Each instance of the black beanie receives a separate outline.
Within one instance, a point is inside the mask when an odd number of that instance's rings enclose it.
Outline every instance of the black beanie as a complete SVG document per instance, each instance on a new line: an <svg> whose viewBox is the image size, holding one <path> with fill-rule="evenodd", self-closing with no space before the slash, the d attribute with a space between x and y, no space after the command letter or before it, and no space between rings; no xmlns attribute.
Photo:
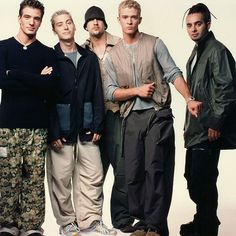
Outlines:
<svg viewBox="0 0 236 236"><path fill-rule="evenodd" d="M89 21L94 19L101 20L104 22L105 28L106 30L108 26L107 25L106 20L105 22L105 17L104 13L101 8L94 6L91 7L86 11L85 16L85 22L83 27L84 27L85 30L87 26L87 24Z"/></svg>

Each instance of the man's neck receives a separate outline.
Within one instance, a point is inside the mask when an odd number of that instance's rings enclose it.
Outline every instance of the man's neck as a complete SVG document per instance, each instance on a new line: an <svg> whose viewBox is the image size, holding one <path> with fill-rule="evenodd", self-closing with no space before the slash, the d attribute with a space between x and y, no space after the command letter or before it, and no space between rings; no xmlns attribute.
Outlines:
<svg viewBox="0 0 236 236"><path fill-rule="evenodd" d="M100 37L90 36L90 39L93 52L95 53L100 60L103 60L106 53L107 39L107 35L105 31Z"/></svg>
<svg viewBox="0 0 236 236"><path fill-rule="evenodd" d="M205 40L208 36L209 35L209 31L204 32L206 33L200 38L202 39L198 39L200 40L195 43L198 44L198 45L205 41Z"/></svg>
<svg viewBox="0 0 236 236"><path fill-rule="evenodd" d="M90 39L93 49L97 48L104 47L105 44L106 46L107 40L107 35L105 31L100 37L95 36L91 36L90 34Z"/></svg>
<svg viewBox="0 0 236 236"><path fill-rule="evenodd" d="M123 39L126 44L132 44L136 43L139 39L141 33L138 31L137 31L133 34L127 34L123 33Z"/></svg>
<svg viewBox="0 0 236 236"><path fill-rule="evenodd" d="M63 41L58 42L60 43L60 46L63 52L66 53L75 52L77 49L76 45L74 40L70 41L67 41L69 42Z"/></svg>
<svg viewBox="0 0 236 236"><path fill-rule="evenodd" d="M21 31L20 30L16 36L16 39L22 44L26 46L31 44L32 43L36 40L36 35L28 35Z"/></svg>

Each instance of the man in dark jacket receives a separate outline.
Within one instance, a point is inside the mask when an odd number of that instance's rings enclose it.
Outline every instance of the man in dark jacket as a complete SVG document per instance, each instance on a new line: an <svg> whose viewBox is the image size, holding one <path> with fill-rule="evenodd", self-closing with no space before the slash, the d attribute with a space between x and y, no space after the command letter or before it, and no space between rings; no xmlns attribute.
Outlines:
<svg viewBox="0 0 236 236"><path fill-rule="evenodd" d="M52 144L48 154L48 167L47 165L49 190L53 211L57 221L60 226L60 234L64 236L79 235L79 230L85 230L103 233L103 235L115 235L116 232L107 228L102 221L102 213L103 199L102 195L103 181L103 171L99 148L97 142L100 138L103 124L104 114L104 104L102 84L100 74L99 64L95 54L77 45L74 40L75 26L72 18L69 12L62 10L54 13L51 20L53 31L59 37L59 42L55 47L58 58L61 76L61 95L58 100L57 107L58 119L55 119L54 124L50 130L50 137ZM73 187L73 204L72 201L72 191L71 180Z"/></svg>
<svg viewBox="0 0 236 236"><path fill-rule="evenodd" d="M216 40L212 32L209 31L211 24L211 14L208 8L204 4L200 3L191 7L186 18L187 31L190 37L196 44L187 64L187 78L191 93L196 99L203 102L202 110L198 117L194 117L187 113L185 124L185 145L187 149L186 157L185 172L190 198L196 205L196 213L192 222L181 226L180 234L183 236L216 236L218 233L218 227L220 222L217 216L218 193L216 184L218 175L218 162L221 149L231 149L236 147L235 104L236 99L235 84L235 61L230 52L223 44Z"/></svg>
<svg viewBox="0 0 236 236"><path fill-rule="evenodd" d="M0 111L0 236L39 236L44 235L41 227L44 222L45 212L44 174L45 168L45 156L47 145L47 131L49 119L51 112L51 98L55 97L56 90L59 79L57 67L57 62L54 50L44 45L36 38L37 32L42 22L44 11L44 7L42 3L36 0L23 0L20 4L18 20L19 24L19 30L16 36L0 41L0 88L2 92Z"/></svg>

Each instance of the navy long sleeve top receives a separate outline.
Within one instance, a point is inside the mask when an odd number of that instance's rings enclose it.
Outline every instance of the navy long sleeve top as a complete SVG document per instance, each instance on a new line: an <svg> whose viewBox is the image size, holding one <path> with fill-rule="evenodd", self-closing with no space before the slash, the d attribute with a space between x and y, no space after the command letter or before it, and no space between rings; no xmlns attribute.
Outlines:
<svg viewBox="0 0 236 236"><path fill-rule="evenodd" d="M55 98L58 87L57 85L59 76L58 73L57 61L54 50L44 45L37 40L32 43L33 44L28 45L26 50L23 49L23 45L18 42L14 37L0 41L0 88L2 91L2 95L0 109L0 128L48 128L49 115L51 107L50 106L52 99ZM45 66L53 67L53 72L49 75L41 75L41 72Z"/></svg>

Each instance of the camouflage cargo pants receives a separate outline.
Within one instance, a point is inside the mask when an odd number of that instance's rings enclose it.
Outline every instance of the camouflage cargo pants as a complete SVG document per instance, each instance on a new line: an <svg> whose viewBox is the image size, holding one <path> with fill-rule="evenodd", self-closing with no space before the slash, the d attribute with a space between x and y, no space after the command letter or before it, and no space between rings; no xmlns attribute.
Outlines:
<svg viewBox="0 0 236 236"><path fill-rule="evenodd" d="M45 129L9 129L1 128L0 131L0 225L4 226L13 225L21 229L27 230L40 228L44 221L45 211L45 193L44 191L45 161L46 143L47 133Z"/></svg>

